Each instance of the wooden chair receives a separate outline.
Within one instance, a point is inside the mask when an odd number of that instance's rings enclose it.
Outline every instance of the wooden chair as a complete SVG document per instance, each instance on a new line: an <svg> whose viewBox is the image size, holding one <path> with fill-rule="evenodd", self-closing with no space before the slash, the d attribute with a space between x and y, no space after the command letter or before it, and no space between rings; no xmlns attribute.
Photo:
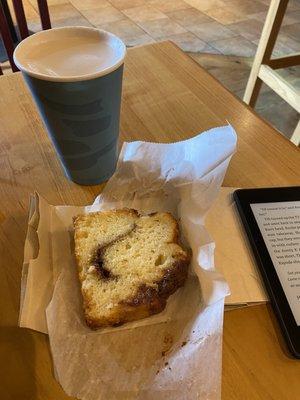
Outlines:
<svg viewBox="0 0 300 400"><path fill-rule="evenodd" d="M18 71L18 69L14 63L13 59L14 43L12 32L10 28L11 27L10 16L8 12L9 10L6 0L0 0L0 31L1 35L7 54L12 70L13 72ZM29 32L28 28L25 14L22 0L12 0L13 5L21 40L29 36ZM38 7L41 21L42 28L45 30L51 28L51 25L48 7L47 0L37 0ZM3 74L0 66L0 75Z"/></svg>
<svg viewBox="0 0 300 400"><path fill-rule="evenodd" d="M271 59L273 50L285 13L289 0L271 0L269 10L265 22L252 68L243 99L250 106L254 107L263 81L282 98L296 110L300 113L300 92L275 71L277 69L300 65L300 53L278 58ZM300 120L290 140L298 146L300 143Z"/></svg>

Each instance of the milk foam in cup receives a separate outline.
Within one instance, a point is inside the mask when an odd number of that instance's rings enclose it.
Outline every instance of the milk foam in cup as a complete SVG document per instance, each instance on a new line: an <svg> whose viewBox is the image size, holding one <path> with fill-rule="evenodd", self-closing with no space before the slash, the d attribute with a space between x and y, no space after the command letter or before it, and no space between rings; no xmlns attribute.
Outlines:
<svg viewBox="0 0 300 400"><path fill-rule="evenodd" d="M123 67L126 50L124 43L115 35L95 28L79 27L63 27L39 32L23 40L16 48L14 54L14 61L23 74L25 80L33 96L51 139L55 147L67 176L76 183L87 185L98 184L108 179L114 172L116 166L117 158Z"/></svg>

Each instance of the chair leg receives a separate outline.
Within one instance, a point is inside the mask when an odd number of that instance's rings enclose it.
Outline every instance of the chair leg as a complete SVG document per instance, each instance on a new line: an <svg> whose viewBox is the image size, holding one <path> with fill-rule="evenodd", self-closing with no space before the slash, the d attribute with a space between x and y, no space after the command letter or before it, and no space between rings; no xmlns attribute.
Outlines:
<svg viewBox="0 0 300 400"><path fill-rule="evenodd" d="M6 19L1 3L0 4L0 31L3 41L8 57L11 67L14 72L18 71L18 69L15 64L13 60L14 45L13 42L9 28Z"/></svg>
<svg viewBox="0 0 300 400"><path fill-rule="evenodd" d="M0 76L3 75L3 72L0 65Z"/></svg>
<svg viewBox="0 0 300 400"><path fill-rule="evenodd" d="M259 71L261 64L268 64L271 57L286 9L287 8L288 0L272 0L269 9L258 46L245 92L243 100L254 108L262 82L258 77Z"/></svg>
<svg viewBox="0 0 300 400"><path fill-rule="evenodd" d="M297 125L290 140L297 146L299 146L300 144L300 120L299 120Z"/></svg>
<svg viewBox="0 0 300 400"><path fill-rule="evenodd" d="M43 30L51 29L51 25L49 12L48 7L47 0L37 0L40 16L42 26Z"/></svg>
<svg viewBox="0 0 300 400"><path fill-rule="evenodd" d="M29 36L29 33L27 24L22 0L12 0L15 13L20 33L21 39L24 39Z"/></svg>

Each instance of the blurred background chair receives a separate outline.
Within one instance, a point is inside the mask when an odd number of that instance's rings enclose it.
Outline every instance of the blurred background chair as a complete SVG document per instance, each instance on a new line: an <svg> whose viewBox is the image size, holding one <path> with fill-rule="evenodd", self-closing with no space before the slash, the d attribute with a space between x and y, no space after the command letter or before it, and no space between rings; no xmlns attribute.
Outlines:
<svg viewBox="0 0 300 400"><path fill-rule="evenodd" d="M22 0L12 0L13 9L15 14L17 25L17 30L15 27L12 20L11 11L7 2L7 0L0 0L0 32L1 36L7 55L12 71L18 71L18 69L14 63L13 58L13 53L15 46L19 40L22 40L30 35L28 28ZM42 28L42 29L46 30L51 28L51 25L48 7L47 0L37 0L37 2ZM0 66L0 75L4 74L3 73Z"/></svg>
<svg viewBox="0 0 300 400"><path fill-rule="evenodd" d="M271 0L269 10L265 22L255 57L252 66L250 75L243 99L250 106L254 107L263 82L267 85L300 114L300 93L298 89L294 87L279 74L274 70L300 65L300 53L295 53L288 56L271 59L276 40L282 24L289 0ZM299 147L300 141L300 121L299 121L290 140Z"/></svg>

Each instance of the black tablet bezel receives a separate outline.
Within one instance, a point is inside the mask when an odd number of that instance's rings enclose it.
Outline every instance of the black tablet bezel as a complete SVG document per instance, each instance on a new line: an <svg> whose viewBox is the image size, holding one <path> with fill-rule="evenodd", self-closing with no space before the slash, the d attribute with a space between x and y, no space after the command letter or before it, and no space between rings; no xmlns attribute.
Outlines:
<svg viewBox="0 0 300 400"><path fill-rule="evenodd" d="M250 204L261 203L295 201L300 201L300 186L294 187L271 188L253 189L240 189L235 191L233 195L235 201L253 251L273 308L277 316L289 349L294 357L300 358L300 326L297 325L272 261L253 213Z"/></svg>

